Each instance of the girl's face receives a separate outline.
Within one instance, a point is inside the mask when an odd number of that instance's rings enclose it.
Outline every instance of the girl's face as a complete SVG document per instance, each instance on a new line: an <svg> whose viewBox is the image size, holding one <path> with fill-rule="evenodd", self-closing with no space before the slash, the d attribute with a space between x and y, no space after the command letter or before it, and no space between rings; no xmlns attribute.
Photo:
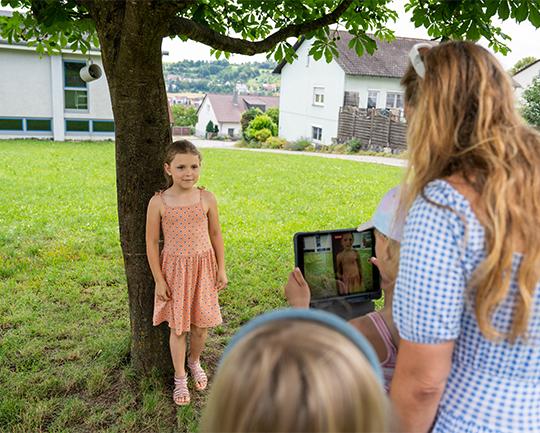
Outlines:
<svg viewBox="0 0 540 433"><path fill-rule="evenodd" d="M348 233L348 234L343 235L341 242L342 246L344 249L348 249L352 248L353 242L353 238L352 234Z"/></svg>
<svg viewBox="0 0 540 433"><path fill-rule="evenodd" d="M200 161L198 155L189 154L176 154L170 164L165 163L165 172L172 177L173 185L177 186L183 189L191 189L197 182L200 176Z"/></svg>

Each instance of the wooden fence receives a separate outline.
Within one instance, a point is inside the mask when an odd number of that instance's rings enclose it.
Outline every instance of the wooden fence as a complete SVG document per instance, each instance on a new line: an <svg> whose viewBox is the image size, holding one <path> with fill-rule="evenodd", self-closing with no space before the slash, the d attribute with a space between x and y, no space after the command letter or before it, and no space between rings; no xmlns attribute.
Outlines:
<svg viewBox="0 0 540 433"><path fill-rule="evenodd" d="M398 153L406 150L406 123L388 110L364 109L352 106L345 106L340 108L338 124L338 130L337 143L346 143L352 139L356 139L360 141L362 150L388 151L392 153Z"/></svg>

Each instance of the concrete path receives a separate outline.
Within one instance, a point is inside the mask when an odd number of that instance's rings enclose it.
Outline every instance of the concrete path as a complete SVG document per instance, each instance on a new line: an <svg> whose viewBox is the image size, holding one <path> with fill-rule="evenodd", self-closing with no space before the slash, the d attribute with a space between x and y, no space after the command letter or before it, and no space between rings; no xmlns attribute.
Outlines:
<svg viewBox="0 0 540 433"><path fill-rule="evenodd" d="M379 164L397 167L405 167L407 163L407 160L397 158L361 155L333 154L310 152L289 151L285 150L263 149L241 148L235 147L233 142L214 140L208 140L195 137L182 137L188 139L194 143L197 147L204 148L215 148L256 152L286 154L312 156L334 159L340 159ZM177 139L181 137L173 137Z"/></svg>

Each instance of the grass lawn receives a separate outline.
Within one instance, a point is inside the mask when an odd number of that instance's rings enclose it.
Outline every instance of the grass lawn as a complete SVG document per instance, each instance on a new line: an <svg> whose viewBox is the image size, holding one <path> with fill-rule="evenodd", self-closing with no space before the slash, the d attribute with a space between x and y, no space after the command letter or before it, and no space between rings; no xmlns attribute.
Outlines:
<svg viewBox="0 0 540 433"><path fill-rule="evenodd" d="M129 327L126 286L118 237L115 184L114 147L112 143L57 143L42 141L0 141L0 361L0 431L27 432L107 431L130 432L193 431L205 398L192 392L193 406L177 410L172 403L170 389L154 378L140 379L129 366ZM263 311L284 305L281 289L293 264L292 236L295 232L353 227L368 218L383 193L400 181L403 172L397 168L346 161L291 155L268 154L216 149L203 149L203 175L200 183L216 194L219 202L230 284L220 297L225 324L211 332L208 351L202 357L211 371L219 355L219 351L239 325Z"/></svg>

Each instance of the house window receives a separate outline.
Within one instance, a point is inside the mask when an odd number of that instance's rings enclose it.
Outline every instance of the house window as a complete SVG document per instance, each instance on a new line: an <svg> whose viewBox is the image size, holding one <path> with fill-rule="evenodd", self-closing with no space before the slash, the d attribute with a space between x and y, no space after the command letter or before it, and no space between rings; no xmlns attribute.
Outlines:
<svg viewBox="0 0 540 433"><path fill-rule="evenodd" d="M386 108L396 108L403 109L403 94L399 92L388 92L386 98Z"/></svg>
<svg viewBox="0 0 540 433"><path fill-rule="evenodd" d="M313 105L324 106L324 87L314 87L313 94Z"/></svg>
<svg viewBox="0 0 540 433"><path fill-rule="evenodd" d="M317 141L321 141L322 139L322 128L314 126L312 126L312 139Z"/></svg>
<svg viewBox="0 0 540 433"><path fill-rule="evenodd" d="M91 123L87 120L66 120L66 131L69 132L90 132L89 123Z"/></svg>
<svg viewBox="0 0 540 433"><path fill-rule="evenodd" d="M23 125L23 119L19 118L1 118L0 121L0 131L22 131L24 130Z"/></svg>
<svg viewBox="0 0 540 433"><path fill-rule="evenodd" d="M234 128L228 128L228 135L231 137L235 136L234 135Z"/></svg>
<svg viewBox="0 0 540 433"><path fill-rule="evenodd" d="M82 110L88 110L88 96L87 83L80 78L79 72L81 68L85 66L85 62L71 61L64 61L64 101L65 109Z"/></svg>
<svg viewBox="0 0 540 433"><path fill-rule="evenodd" d="M51 120L49 119L27 119L26 122L26 130L29 131L44 131L48 132L51 131Z"/></svg>
<svg viewBox="0 0 540 433"><path fill-rule="evenodd" d="M93 121L92 122L92 130L93 132L97 132L110 133L115 131L114 121L104 120L95 120Z"/></svg>
<svg viewBox="0 0 540 433"><path fill-rule="evenodd" d="M368 93L367 103L367 107L368 109L375 108L377 107L377 103L379 92L380 91L373 90L369 90Z"/></svg>

